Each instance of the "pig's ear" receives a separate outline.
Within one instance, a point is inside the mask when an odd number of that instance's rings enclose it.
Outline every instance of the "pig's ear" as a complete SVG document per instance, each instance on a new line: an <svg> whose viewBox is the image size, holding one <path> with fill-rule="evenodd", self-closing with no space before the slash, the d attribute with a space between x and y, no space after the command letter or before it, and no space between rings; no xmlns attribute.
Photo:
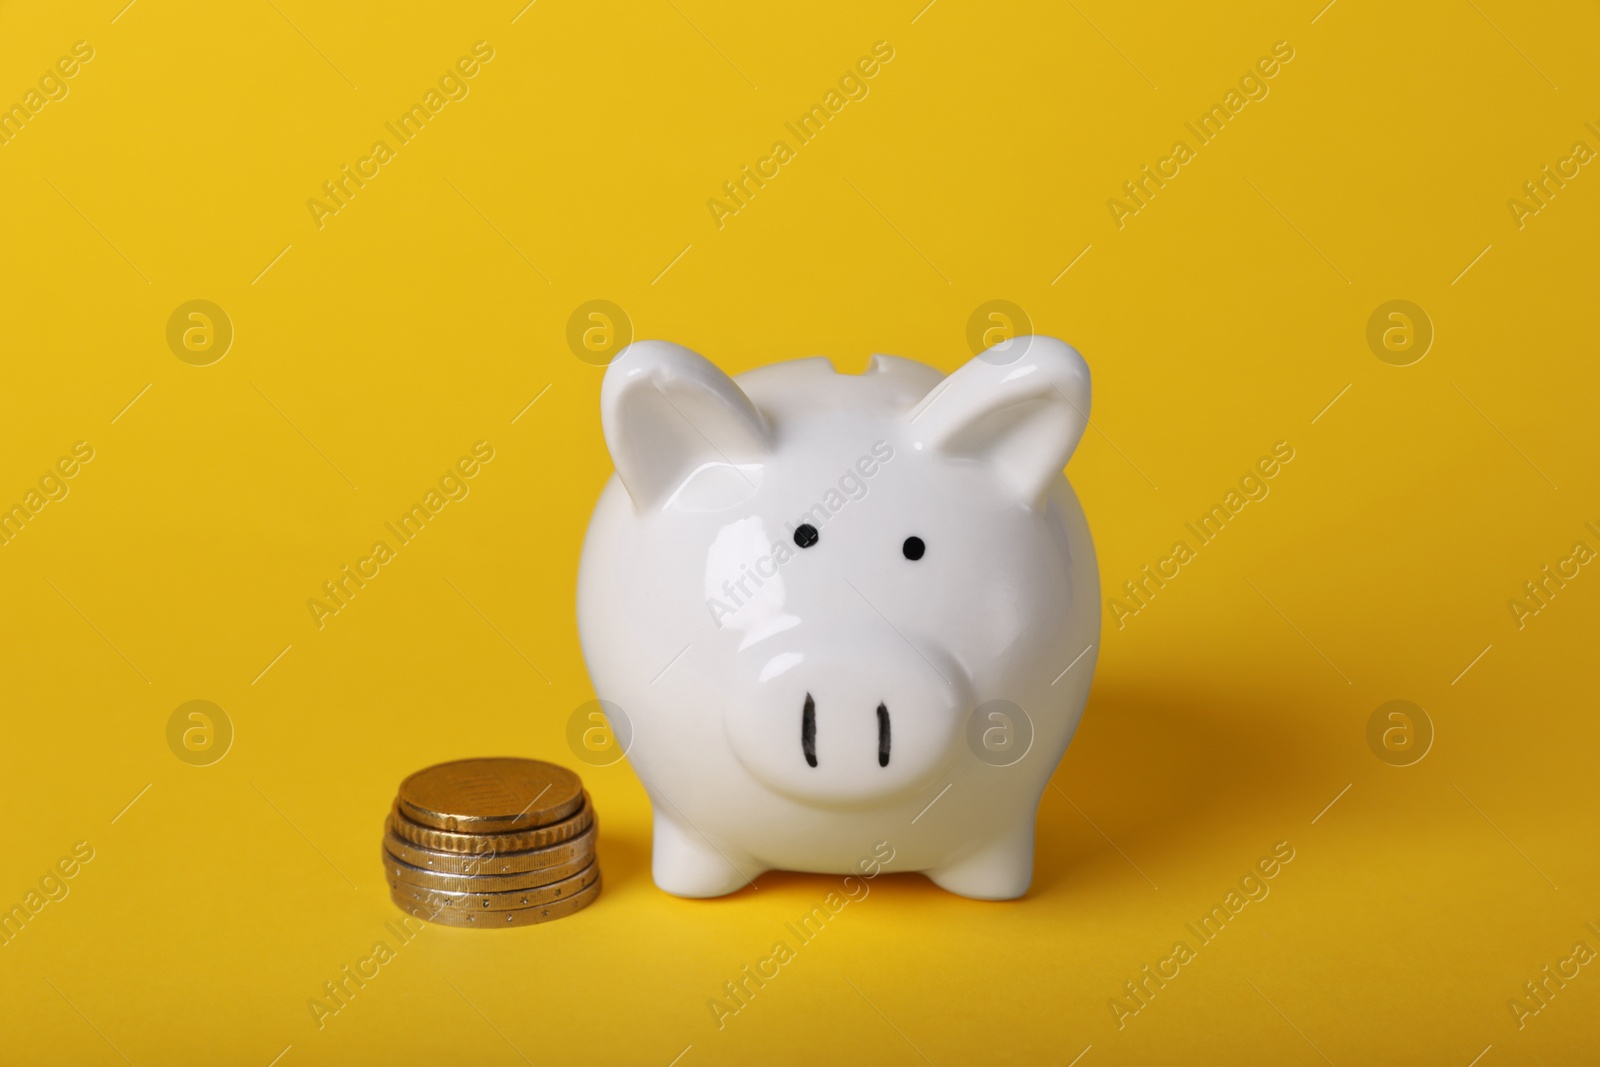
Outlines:
<svg viewBox="0 0 1600 1067"><path fill-rule="evenodd" d="M650 340L628 345L607 368L601 391L601 418L606 443L622 482L638 511L661 506L696 473L716 468L748 484L747 468L761 464L771 448L772 432L763 416L731 378L697 353L673 343Z"/></svg>
<svg viewBox="0 0 1600 1067"><path fill-rule="evenodd" d="M1023 336L994 346L965 364L933 389L905 418L916 448L952 459L985 462L1005 486L1030 506L1038 503L1051 481L1061 473L1087 426L1090 404L1090 373L1082 356L1069 345L1046 336Z"/></svg>

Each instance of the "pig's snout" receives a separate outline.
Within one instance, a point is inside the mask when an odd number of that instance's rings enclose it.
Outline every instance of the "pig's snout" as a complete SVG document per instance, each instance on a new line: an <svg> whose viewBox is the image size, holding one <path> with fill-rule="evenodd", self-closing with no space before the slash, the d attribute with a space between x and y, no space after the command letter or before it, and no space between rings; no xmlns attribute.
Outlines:
<svg viewBox="0 0 1600 1067"><path fill-rule="evenodd" d="M853 647L815 653L783 652L755 665L760 675L752 688L731 696L726 725L730 742L742 765L763 784L787 796L824 806L845 807L888 799L923 787L949 765L959 746L965 714L971 703L964 677L950 658L932 650L920 651L902 643L901 650Z"/></svg>

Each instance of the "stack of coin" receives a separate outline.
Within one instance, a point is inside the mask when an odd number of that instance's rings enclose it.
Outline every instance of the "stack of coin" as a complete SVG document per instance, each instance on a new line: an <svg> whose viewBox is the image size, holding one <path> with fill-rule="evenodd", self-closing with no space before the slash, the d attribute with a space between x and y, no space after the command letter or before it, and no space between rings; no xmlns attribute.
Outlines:
<svg viewBox="0 0 1600 1067"><path fill-rule="evenodd" d="M565 768L536 760L513 758L481 758L442 763L412 774L402 782L385 828L383 859L394 902L406 912L428 921L462 927L497 927L529 925L570 915L591 903L601 893L600 871L595 852L597 829L593 808L578 776Z"/></svg>

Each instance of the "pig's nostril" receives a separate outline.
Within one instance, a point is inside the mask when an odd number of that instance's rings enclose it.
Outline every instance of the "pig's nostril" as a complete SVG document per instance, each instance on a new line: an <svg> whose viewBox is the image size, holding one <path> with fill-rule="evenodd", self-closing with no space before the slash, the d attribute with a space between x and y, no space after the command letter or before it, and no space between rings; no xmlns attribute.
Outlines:
<svg viewBox="0 0 1600 1067"><path fill-rule="evenodd" d="M878 747L878 760L880 767L885 767L889 764L891 739L889 712L884 703L880 703L877 708L879 742Z"/></svg>
<svg viewBox="0 0 1600 1067"><path fill-rule="evenodd" d="M815 742L816 728L815 705L811 694L807 693L803 709L801 735L802 749L807 764L814 769L817 765Z"/></svg>

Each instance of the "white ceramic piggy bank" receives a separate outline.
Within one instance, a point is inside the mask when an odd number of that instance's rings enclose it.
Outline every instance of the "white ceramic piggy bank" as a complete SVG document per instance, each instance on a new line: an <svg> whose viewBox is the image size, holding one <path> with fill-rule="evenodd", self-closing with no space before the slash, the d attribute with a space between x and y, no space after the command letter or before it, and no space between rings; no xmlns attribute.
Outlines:
<svg viewBox="0 0 1600 1067"><path fill-rule="evenodd" d="M947 377L919 362L879 354L862 375L839 375L825 358L796 359L730 377L689 349L656 340L632 344L607 369L601 392L603 430L617 472L600 495L585 541L578 583L578 619L584 656L599 698L617 707L613 724L654 806L654 881L672 894L702 898L737 891L766 869L857 874L876 857L967 897L1007 900L1024 894L1032 878L1035 810L1081 716L1093 671L1100 621L1095 553L1081 507L1061 471L1086 428L1090 402L1089 370L1076 350L1050 337L1022 337L992 348Z"/></svg>

